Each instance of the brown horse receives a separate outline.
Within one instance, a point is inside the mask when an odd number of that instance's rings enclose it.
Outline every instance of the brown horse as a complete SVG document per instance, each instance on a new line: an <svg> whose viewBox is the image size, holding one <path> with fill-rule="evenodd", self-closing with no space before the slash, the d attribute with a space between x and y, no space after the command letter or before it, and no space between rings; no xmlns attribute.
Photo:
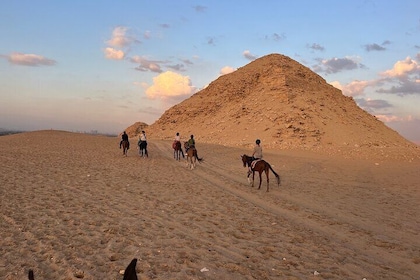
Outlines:
<svg viewBox="0 0 420 280"><path fill-rule="evenodd" d="M127 267L124 272L123 280L138 280L136 269L137 258L134 258ZM30 280L34 280L34 274L33 270L29 270L28 275L28 279Z"/></svg>
<svg viewBox="0 0 420 280"><path fill-rule="evenodd" d="M195 147L196 146L189 146L188 142L185 142L184 145L186 152L187 167L191 168L189 169L194 169L197 161L197 159L200 163L203 159L198 157L197 151Z"/></svg>
<svg viewBox="0 0 420 280"><path fill-rule="evenodd" d="M261 187L262 179L261 175L263 171L265 172L267 179L267 193L269 190L269 170L271 170L276 177L278 186L280 186L280 176L274 171L269 163L264 160L258 160L254 162L253 163L253 158L244 154L244 155L241 156L243 163L244 168L245 167L249 166L247 167L251 170L249 171L248 172L248 180L251 173L252 173L252 187L254 187L255 170L259 173L259 178L260 180L258 189L262 188Z"/></svg>
<svg viewBox="0 0 420 280"><path fill-rule="evenodd" d="M125 140L124 139L121 143L123 152L123 156L127 156L128 149L129 145L129 142Z"/></svg>
<svg viewBox="0 0 420 280"><path fill-rule="evenodd" d="M180 161L181 156L181 154L184 159L185 157L185 156L183 152L181 142L179 141L174 141L172 145L172 146L174 150L174 159L175 159L179 161Z"/></svg>

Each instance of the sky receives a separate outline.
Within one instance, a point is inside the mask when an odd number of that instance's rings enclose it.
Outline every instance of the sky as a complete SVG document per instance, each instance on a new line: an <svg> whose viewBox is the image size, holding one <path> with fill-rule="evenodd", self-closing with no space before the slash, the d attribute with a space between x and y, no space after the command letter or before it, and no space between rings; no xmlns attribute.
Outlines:
<svg viewBox="0 0 420 280"><path fill-rule="evenodd" d="M85 132L118 133L138 121L152 124L169 108L194 94L222 75L232 72L258 58L273 53L283 54L310 68L348 96L352 96L359 106L411 141L420 145L420 0L381 1L361 0L281 1L277 0L243 1L141 1L79 0L67 1L1 0L0 5L0 128L18 130L54 129Z"/></svg>

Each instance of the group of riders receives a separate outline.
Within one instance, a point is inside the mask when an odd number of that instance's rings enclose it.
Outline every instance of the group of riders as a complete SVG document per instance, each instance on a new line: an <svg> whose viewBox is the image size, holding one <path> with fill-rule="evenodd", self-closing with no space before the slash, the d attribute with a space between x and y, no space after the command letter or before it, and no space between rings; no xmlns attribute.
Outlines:
<svg viewBox="0 0 420 280"><path fill-rule="evenodd" d="M180 136L179 132L177 132L174 139L172 146L175 151L176 147L179 147L182 157L185 158L184 151L183 153ZM186 142L185 142L184 146L186 150L185 152L187 153L189 149L193 148L194 150L195 148L195 142L194 135L191 135L189 140Z"/></svg>
<svg viewBox="0 0 420 280"><path fill-rule="evenodd" d="M139 136L137 146L138 144L139 154L142 156L148 156L147 147L147 139L145 131L143 130ZM120 150L124 141L127 143L127 149L131 148L130 147L130 144L128 135L127 135L126 131L124 131L121 137L122 137L120 143Z"/></svg>
<svg viewBox="0 0 420 280"><path fill-rule="evenodd" d="M143 130L139 136L137 146L138 144L139 150L139 154L144 149L147 156L147 139L145 131ZM195 149L195 142L194 135L191 135L189 140L185 143L185 147L187 153L188 149L193 148ZM121 137L122 137L120 143L120 150L124 141L126 141L128 145L127 150L130 147L129 138L126 132L127 131L124 131ZM177 132L174 139L173 146L174 150L177 144L181 145L181 141L179 132ZM185 156L181 146L180 150L183 158L185 158Z"/></svg>
<svg viewBox="0 0 420 280"><path fill-rule="evenodd" d="M262 159L263 157L261 143L260 139L257 139L253 150L252 157L253 161ZM143 130L139 136L138 141L139 152L144 148L147 156L147 139L145 131ZM177 145L181 146L180 150L183 158L186 158L182 149L181 140L180 134L181 133L177 132L174 139L173 146L174 150ZM191 148L195 148L195 142L194 135L191 135L189 140L185 143L185 146L186 152ZM128 145L128 150L129 148L129 138L125 130L122 135L122 138L120 144L120 149L123 142L123 141L127 141Z"/></svg>

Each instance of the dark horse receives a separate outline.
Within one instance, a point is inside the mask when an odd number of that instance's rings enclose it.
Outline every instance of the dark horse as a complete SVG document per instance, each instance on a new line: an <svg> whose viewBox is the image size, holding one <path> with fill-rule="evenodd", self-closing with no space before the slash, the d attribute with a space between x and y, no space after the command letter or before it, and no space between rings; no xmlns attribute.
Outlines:
<svg viewBox="0 0 420 280"><path fill-rule="evenodd" d="M133 259L127 267L124 272L123 280L138 280L136 269L137 258ZM34 274L33 270L29 270L28 277L29 280L34 280Z"/></svg>
<svg viewBox="0 0 420 280"><path fill-rule="evenodd" d="M172 145L172 146L174 150L174 159L178 160L179 162L182 154L183 159L184 158L185 158L182 148L181 142L179 141L174 141Z"/></svg>
<svg viewBox="0 0 420 280"><path fill-rule="evenodd" d="M139 150L139 155L142 157L148 157L147 145L147 141L140 141L138 142Z"/></svg>
<svg viewBox="0 0 420 280"><path fill-rule="evenodd" d="M261 175L263 171L265 172L267 179L267 193L269 190L269 170L271 170L276 177L278 186L280 186L280 176L274 171L269 163L263 160L258 160L254 162L253 163L253 158L244 154L244 155L241 156L243 162L243 166L246 167L250 168L250 170L248 173L248 180L251 173L252 171L252 188L254 185L255 171L259 172L259 176L260 180L258 189L262 188L261 187L262 179Z"/></svg>
<svg viewBox="0 0 420 280"><path fill-rule="evenodd" d="M186 153L187 157L186 156L187 163L187 167L188 167L193 170L196 164L196 160L198 160L200 163L203 159L198 157L197 151L195 147L196 146L189 146L189 143L187 142L184 143L184 148L186 149Z"/></svg>
<svg viewBox="0 0 420 280"><path fill-rule="evenodd" d="M123 154L124 156L128 156L127 155L129 144L130 143L126 140L124 140L121 142Z"/></svg>

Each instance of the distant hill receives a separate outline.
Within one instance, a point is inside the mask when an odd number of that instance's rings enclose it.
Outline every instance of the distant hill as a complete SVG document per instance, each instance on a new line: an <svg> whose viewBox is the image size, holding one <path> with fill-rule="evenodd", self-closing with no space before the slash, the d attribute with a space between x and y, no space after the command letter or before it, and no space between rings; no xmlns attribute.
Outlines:
<svg viewBox="0 0 420 280"><path fill-rule="evenodd" d="M142 130L145 130L149 125L143 122L137 122L127 128L125 130L129 137L134 137L140 134Z"/></svg>
<svg viewBox="0 0 420 280"><path fill-rule="evenodd" d="M408 141L376 118L360 108L351 97L344 96L341 91L326 82L323 78L306 67L286 56L278 54L270 54L254 61L232 73L219 77L207 87L189 98L167 110L156 122L147 127L148 136L159 139L172 139L177 131L186 139L193 133L198 142L202 142L250 148L257 138L261 139L263 147L274 149L297 149L334 152L348 150L355 154L375 151L379 154L393 150L393 156L401 154L402 157L418 157L420 151L418 146Z"/></svg>
<svg viewBox="0 0 420 280"><path fill-rule="evenodd" d="M12 130L0 128L0 136L15 134L24 132L25 131Z"/></svg>

